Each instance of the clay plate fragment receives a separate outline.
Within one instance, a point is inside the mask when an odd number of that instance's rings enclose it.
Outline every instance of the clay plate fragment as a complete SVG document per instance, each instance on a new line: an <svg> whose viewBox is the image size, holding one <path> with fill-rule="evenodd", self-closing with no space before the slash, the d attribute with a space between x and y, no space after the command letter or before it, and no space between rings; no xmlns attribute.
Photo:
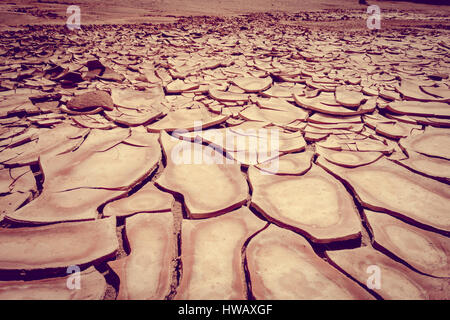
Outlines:
<svg viewBox="0 0 450 320"><path fill-rule="evenodd" d="M272 224L253 238L247 247L246 255L250 277L252 292L255 298L259 300L322 300L329 299L333 300L344 299L374 299L371 295L354 282L342 274L316 255L310 245L303 237L288 230L280 228Z"/></svg>
<svg viewBox="0 0 450 320"><path fill-rule="evenodd" d="M135 213L148 212L161 212L170 211L173 203L173 196L156 188L152 183L148 183L134 194L130 196L108 203L103 210L103 215L107 217L110 216L127 216Z"/></svg>
<svg viewBox="0 0 450 320"><path fill-rule="evenodd" d="M319 167L313 165L309 171L301 176L282 176L267 174L253 167L249 168L249 179L253 191L251 204L260 212L271 221L282 226L303 234L315 242L324 243L341 240L353 239L360 236L361 225L358 217L358 213L351 197L341 184Z"/></svg>
<svg viewBox="0 0 450 320"><path fill-rule="evenodd" d="M170 293L171 271L171 263L175 256L175 237L173 227L173 216L171 212L164 213L145 213L131 217L126 219L126 235L131 251L130 255L125 258L108 263L120 279L120 284L119 293L117 299L158 300L164 299Z"/></svg>
<svg viewBox="0 0 450 320"><path fill-rule="evenodd" d="M72 110L79 111L83 112L83 111L95 109L100 107L106 110L113 110L114 103L111 97L107 92L103 91L91 91L76 96L67 103L67 107Z"/></svg>
<svg viewBox="0 0 450 320"><path fill-rule="evenodd" d="M382 156L382 152L364 152L342 151L337 151L317 146L316 145L316 153L321 156L322 156L331 163L345 167L351 168L365 165L373 162L377 160Z"/></svg>
<svg viewBox="0 0 450 320"><path fill-rule="evenodd" d="M224 300L235 299L246 299L247 295L241 251L247 239L264 227L267 223L257 218L247 207L243 207L226 215L204 220L183 220L182 227L182 248L183 274L180 286L177 290L176 299L190 300L195 299L220 299Z"/></svg>
<svg viewBox="0 0 450 320"><path fill-rule="evenodd" d="M177 129L181 129L189 131L196 129L198 130L210 127L226 121L229 116L225 116L221 115L215 116L205 115L204 111L200 109L180 109L168 113L164 118L146 127L149 132L159 132L163 130L169 131L173 131Z"/></svg>
<svg viewBox="0 0 450 320"><path fill-rule="evenodd" d="M66 153L55 157L41 157L40 162L45 178L44 188L55 191L61 191L79 188L100 188L120 190L129 188L142 180L154 170L161 157L161 153L158 141L158 135L153 135L153 143L152 147L146 148L133 146L128 144L122 143L121 139L117 141L115 146L108 148L99 142L108 141L108 131L100 130L101 134L99 141L94 140L92 145L88 145L94 137L90 134L80 149L70 153Z"/></svg>
<svg viewBox="0 0 450 320"><path fill-rule="evenodd" d="M84 189L84 188L61 192L56 192L46 189L36 198L16 211L7 213L6 216L8 220L22 223L37 224L85 220L91 220L96 218L98 214L98 208L102 205L122 195L123 191L108 190L102 189Z"/></svg>
<svg viewBox="0 0 450 320"><path fill-rule="evenodd" d="M447 213L450 205L450 191L447 185L414 173L403 167L389 160L382 158L368 165L350 169L335 165L319 156L317 164L344 181L351 187L364 207L374 210L388 212L412 222L426 225L436 229L450 231L450 217Z"/></svg>

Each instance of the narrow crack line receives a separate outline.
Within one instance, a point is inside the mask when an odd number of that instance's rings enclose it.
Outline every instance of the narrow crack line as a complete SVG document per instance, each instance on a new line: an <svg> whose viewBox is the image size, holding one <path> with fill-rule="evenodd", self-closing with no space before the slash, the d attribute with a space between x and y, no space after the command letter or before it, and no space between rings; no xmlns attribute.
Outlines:
<svg viewBox="0 0 450 320"><path fill-rule="evenodd" d="M246 240L243 245L241 249L241 265L243 272L244 277L243 281L245 281L246 287L246 294L247 300L255 300L252 290L250 273L248 267L246 250L247 250L248 245L253 238L263 231L269 227L270 223L268 222L264 227L257 231L249 237Z"/></svg>

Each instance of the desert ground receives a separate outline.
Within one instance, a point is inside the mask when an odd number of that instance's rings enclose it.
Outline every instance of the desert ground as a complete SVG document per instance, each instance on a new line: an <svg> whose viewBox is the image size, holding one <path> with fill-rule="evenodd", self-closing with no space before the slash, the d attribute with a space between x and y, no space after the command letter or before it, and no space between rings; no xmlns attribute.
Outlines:
<svg viewBox="0 0 450 320"><path fill-rule="evenodd" d="M0 299L219 300L387 299L448 300L450 296L450 6L394 1L367 1L380 8L379 28L369 28L374 17L357 1L306 0L266 1L175 0L135 1L6 0L0 2ZM67 8L73 4L80 8L80 28L69 29Z"/></svg>

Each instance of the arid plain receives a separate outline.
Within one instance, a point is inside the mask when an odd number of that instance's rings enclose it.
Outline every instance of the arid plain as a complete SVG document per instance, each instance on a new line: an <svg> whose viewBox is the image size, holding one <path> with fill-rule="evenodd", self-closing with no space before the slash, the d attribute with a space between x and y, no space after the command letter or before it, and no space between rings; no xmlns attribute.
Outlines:
<svg viewBox="0 0 450 320"><path fill-rule="evenodd" d="M0 1L0 299L181 299L186 300L275 299L450 299L450 7L405 2L367 1L380 9L379 28L368 28L374 17L357 1L188 1L46 1ZM80 7L80 27L69 31L67 8L72 5Z"/></svg>

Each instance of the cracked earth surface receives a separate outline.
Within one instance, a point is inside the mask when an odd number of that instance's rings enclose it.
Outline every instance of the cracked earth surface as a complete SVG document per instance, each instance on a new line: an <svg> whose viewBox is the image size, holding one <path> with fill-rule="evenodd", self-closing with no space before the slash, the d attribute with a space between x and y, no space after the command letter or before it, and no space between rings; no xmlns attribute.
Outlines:
<svg viewBox="0 0 450 320"><path fill-rule="evenodd" d="M450 299L450 84L449 31L420 29L345 31L310 29L289 24L274 28L277 16L258 14L238 18L181 18L175 24L155 25L83 26L82 31L70 32L61 26L27 26L20 30L1 31L0 39L0 299ZM80 290L71 290L67 285L71 275L66 272L71 265L80 267ZM380 268L381 288L372 288L368 283L370 265ZM276 129L276 148L255 132ZM245 144L228 144L225 138L245 138Z"/></svg>

